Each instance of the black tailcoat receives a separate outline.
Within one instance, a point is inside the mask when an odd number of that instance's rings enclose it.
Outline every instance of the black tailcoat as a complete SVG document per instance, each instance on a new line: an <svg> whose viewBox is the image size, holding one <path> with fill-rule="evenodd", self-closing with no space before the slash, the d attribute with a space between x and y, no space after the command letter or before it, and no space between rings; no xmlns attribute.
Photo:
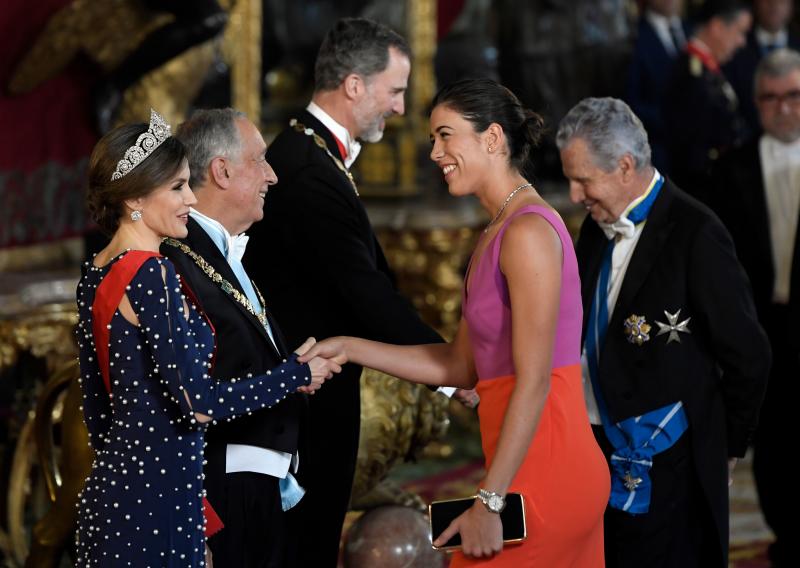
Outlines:
<svg viewBox="0 0 800 568"><path fill-rule="evenodd" d="M769 221L759 147L759 138L755 137L743 147L727 156L715 170L715 188L711 205L732 236L738 257L751 282L755 304L761 319L766 320L772 301L775 274ZM793 318L800 317L800 241L796 235L794 247L789 305ZM800 332L796 327L784 330L792 337L793 344L800 346Z"/></svg>
<svg viewBox="0 0 800 568"><path fill-rule="evenodd" d="M277 351L259 320L208 277L190 257L175 247L163 244L161 250L174 264L181 277L193 291L201 307L210 319L215 331L216 350L212 375L217 380L226 380L251 374L260 374L277 366L287 353L278 325L268 312L268 319L279 351ZM273 407L256 411L250 415L211 425L206 434L204 482L209 501L222 518L222 522L232 526L240 524L224 517L223 511L235 511L238 507L225 503L227 492L225 483L226 448L228 444L245 444L294 454L298 448L301 418L306 411L305 395L293 394ZM188 224L188 236L182 241L204 259L224 278L244 294L239 282L223 254L201 226L190 217ZM272 492L278 488L276 479L269 476L262 476ZM264 548L264 540L247 544L249 549ZM235 536L223 529L214 539ZM215 564L223 565L224 559L220 558Z"/></svg>
<svg viewBox="0 0 800 568"><path fill-rule="evenodd" d="M393 277L361 201L347 177L312 137L290 127L281 132L269 148L266 157L278 176L278 183L270 189L266 199L264 219L248 232L251 237L244 261L248 273L261 287L292 348L310 336L320 339L338 335L349 335L398 344L438 343L442 339L423 323L409 302L396 291ZM335 568L341 529L348 503L355 468L360 426L360 366L346 365L342 373L325 384L309 401L308 447L302 451L300 478L308 493L295 512L304 531L301 537L301 565ZM296 115L298 121L322 137L333 154L339 155L334 136L306 110Z"/></svg>
<svg viewBox="0 0 800 568"><path fill-rule="evenodd" d="M791 469L784 445L786 417L792 415L798 396L798 379L800 375L800 332L796 323L800 320L800 231L795 235L788 304L773 303L775 275L772 240L758 137L720 161L715 172L715 191L711 204L732 235L739 258L751 281L756 308L761 322L769 336L773 352L773 365L754 445L753 471L763 513L779 544L770 550L775 566L793 556L794 513L793 504L797 502L798 490L791 477Z"/></svg>
<svg viewBox="0 0 800 568"><path fill-rule="evenodd" d="M757 320L747 280L736 258L730 236L713 213L667 180L653 205L627 269L600 353L599 381L612 421L620 421L682 400L688 417L690 445L699 483L708 502L717 530L722 557L728 554L728 524L727 457L743 456L755 428L770 362L769 344ZM584 336L607 238L595 221L588 216L582 227L576 249L580 270L584 311ZM623 331L625 319L633 315L644 316L652 327L648 340L640 346L628 341ZM680 309L679 322L689 318L690 333L680 333L680 341L668 342L668 334L658 336L657 320L668 324L665 310L673 314ZM659 467L659 455L654 456L654 468Z"/></svg>

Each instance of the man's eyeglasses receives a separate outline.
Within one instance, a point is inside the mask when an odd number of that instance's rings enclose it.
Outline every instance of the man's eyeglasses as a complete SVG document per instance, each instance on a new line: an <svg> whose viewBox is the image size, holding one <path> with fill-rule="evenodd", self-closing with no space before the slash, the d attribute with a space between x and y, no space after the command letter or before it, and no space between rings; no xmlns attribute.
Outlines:
<svg viewBox="0 0 800 568"><path fill-rule="evenodd" d="M769 105L781 105L785 103L788 105L793 107L800 106L800 90L792 90L782 94L766 92L758 95L757 100L760 104Z"/></svg>

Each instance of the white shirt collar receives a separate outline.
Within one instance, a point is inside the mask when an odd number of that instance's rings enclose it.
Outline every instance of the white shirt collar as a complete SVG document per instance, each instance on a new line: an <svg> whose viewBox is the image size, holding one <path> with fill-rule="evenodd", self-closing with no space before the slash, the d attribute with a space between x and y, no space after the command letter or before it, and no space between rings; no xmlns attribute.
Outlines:
<svg viewBox="0 0 800 568"><path fill-rule="evenodd" d="M348 130L336 121L326 112L322 108L312 101L306 106L306 110L321 122L345 147L347 155L344 161L345 166L349 169L356 159L361 149L361 144L351 136Z"/></svg>
<svg viewBox="0 0 800 568"><path fill-rule="evenodd" d="M762 136L763 142L769 150L772 156L779 157L790 156L796 159L800 157L800 139L794 141L788 144L766 133Z"/></svg>
<svg viewBox="0 0 800 568"><path fill-rule="evenodd" d="M617 220L611 223L607 223L599 222L598 224L608 239L610 240L618 234L624 239L632 238L636 233L636 226L627 216L633 208L641 202L652 189L660 177L660 173L654 168L654 174L644 193L633 200L627 205L623 212Z"/></svg>
<svg viewBox="0 0 800 568"><path fill-rule="evenodd" d="M757 26L755 29L755 36L758 43L763 47L774 46L786 47L788 40L787 30L783 29L773 33L765 30Z"/></svg>
<svg viewBox="0 0 800 568"><path fill-rule="evenodd" d="M681 21L678 16L668 17L648 9L645 12L645 16L654 29L667 50L676 55L682 49L683 45L675 45L670 29L674 29L680 35L680 39L685 43L685 39Z"/></svg>
<svg viewBox="0 0 800 568"><path fill-rule="evenodd" d="M240 261L243 256L249 238L244 232L238 235L232 236L222 224L210 217L193 208L190 208L190 216L197 221L209 236L229 262L233 258Z"/></svg>
<svg viewBox="0 0 800 568"><path fill-rule="evenodd" d="M654 26L666 29L675 26L682 26L680 17L676 16L668 17L648 9L645 12L645 16Z"/></svg>

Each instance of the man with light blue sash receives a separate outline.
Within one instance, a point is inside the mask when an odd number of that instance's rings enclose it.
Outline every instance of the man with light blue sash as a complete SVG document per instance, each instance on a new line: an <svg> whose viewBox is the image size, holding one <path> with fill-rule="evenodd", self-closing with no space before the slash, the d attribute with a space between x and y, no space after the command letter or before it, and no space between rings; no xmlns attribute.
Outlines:
<svg viewBox="0 0 800 568"><path fill-rule="evenodd" d="M581 275L584 310L583 372L585 396L593 430L607 458L612 476L612 490L605 518L606 563L609 568L727 567L728 539L728 479L736 458L743 456L755 427L770 361L769 346L756 318L749 288L727 231L709 210L676 187L651 165L651 150L642 123L623 101L608 98L583 100L562 119L557 136L564 173L570 183L570 199L588 211L576 248Z"/></svg>
<svg viewBox="0 0 800 568"><path fill-rule="evenodd" d="M217 347L211 373L217 380L266 372L286 357L288 352L267 301L246 273L241 261L248 238L243 232L263 217L264 197L278 178L265 158L266 145L256 126L241 113L232 109L200 110L178 128L177 136L186 146L191 175L190 184L198 200L187 221L189 236L181 241L167 240L161 248L196 295L199 304L214 325ZM284 512L298 503L305 493L293 477L299 466L300 425L306 412L305 395L296 393L270 408L230 422L211 425L206 436L204 484L209 501L226 526L208 540L216 568L294 567L296 540Z"/></svg>

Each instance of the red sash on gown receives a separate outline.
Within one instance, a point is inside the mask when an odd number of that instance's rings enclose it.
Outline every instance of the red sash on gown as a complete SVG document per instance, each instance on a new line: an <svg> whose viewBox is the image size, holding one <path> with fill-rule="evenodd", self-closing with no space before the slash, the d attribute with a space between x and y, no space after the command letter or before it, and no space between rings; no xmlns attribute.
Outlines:
<svg viewBox="0 0 800 568"><path fill-rule="evenodd" d="M105 387L112 398L109 364L109 324L126 291L126 288L141 267L144 262L153 257L162 257L159 253L148 251L133 250L128 252L112 266L109 272L97 288L92 308L93 318L93 331L99 366ZM206 539L225 527L221 520L205 497L203 497L203 510L206 521L205 528ZM181 286L190 298L196 303L196 298L185 283L181 280Z"/></svg>

